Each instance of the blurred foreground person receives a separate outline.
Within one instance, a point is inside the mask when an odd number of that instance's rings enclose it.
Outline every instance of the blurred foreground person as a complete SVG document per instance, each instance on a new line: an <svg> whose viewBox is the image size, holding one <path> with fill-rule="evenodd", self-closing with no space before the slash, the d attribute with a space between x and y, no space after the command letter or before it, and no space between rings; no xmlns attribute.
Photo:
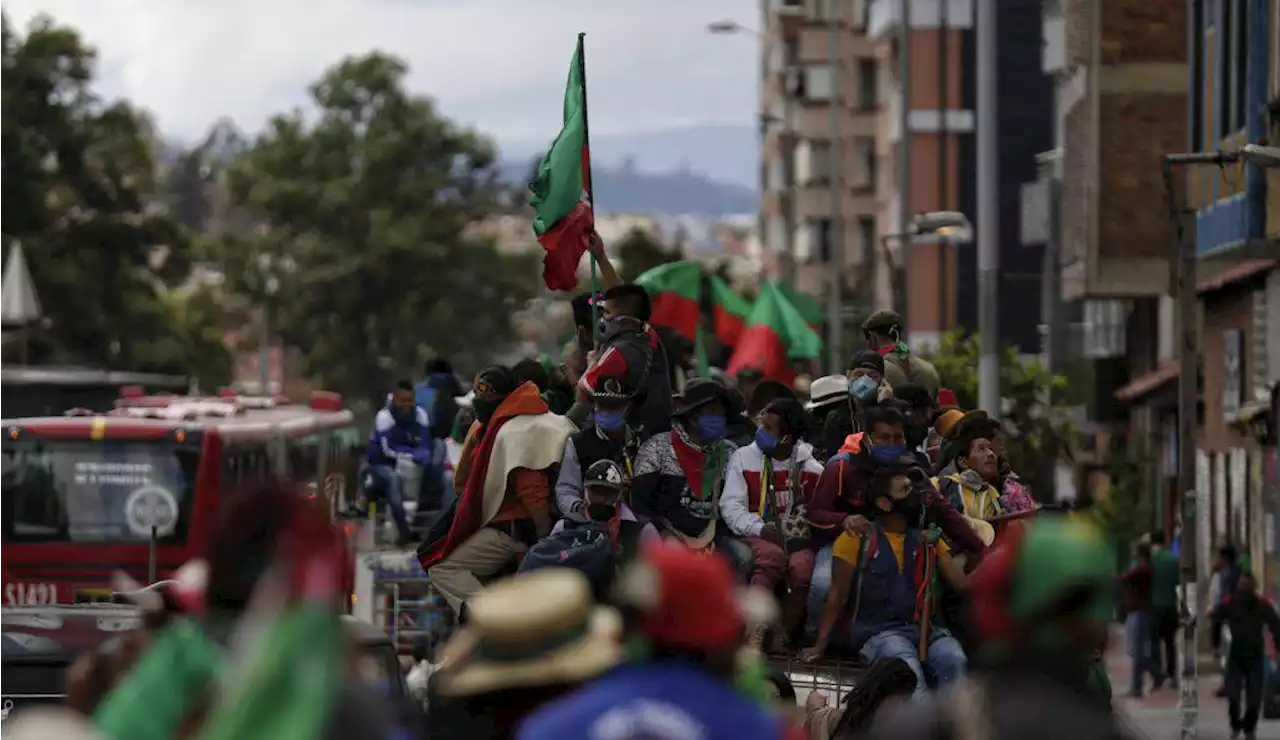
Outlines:
<svg viewBox="0 0 1280 740"><path fill-rule="evenodd" d="M203 740L230 740L243 737L270 737L274 740L311 740L315 738L392 740L406 737L405 729L392 719L392 709L348 669L349 652L339 611L344 594L342 584L348 554L340 533L330 523L327 509L290 488L274 485L230 497L207 551L208 575L202 614L191 613L202 607L188 603L187 614L170 614L170 620L149 634L149 646L93 710L93 725L108 740L167 740L197 736Z"/></svg>
<svg viewBox="0 0 1280 740"><path fill-rule="evenodd" d="M887 711L912 697L917 681L915 671L904 661L896 657L878 661L870 666L841 704L831 706L826 696L818 691L811 692L806 702L806 734L809 740L854 740L871 725L882 709Z"/></svg>
<svg viewBox="0 0 1280 740"><path fill-rule="evenodd" d="M982 639L982 650L974 659L971 675L945 691L877 720L869 737L875 740L988 738L994 740L1033 738L1046 740L1117 739L1130 737L1110 711L1110 685L1096 675L1114 609L1114 557L1103 536L1088 521L1056 516L1041 518L1009 534L971 576L974 625Z"/></svg>
<svg viewBox="0 0 1280 740"><path fill-rule="evenodd" d="M636 659L606 674L588 686L532 715L520 730L520 740L602 740L606 738L696 738L708 740L774 740L785 736L785 721L770 714L762 703L735 689L739 651L743 645L752 607L740 600L731 568L723 559L702 557L683 547L666 543L646 547L640 559L621 576L617 599L627 613Z"/></svg>
<svg viewBox="0 0 1280 740"><path fill-rule="evenodd" d="M531 573L524 573L493 584L468 604L469 621L441 650L440 665L432 679L432 737L477 740L511 738L527 715L618 664L622 658L621 619L614 610L594 604L589 586L583 575L566 568L550 568Z"/></svg>

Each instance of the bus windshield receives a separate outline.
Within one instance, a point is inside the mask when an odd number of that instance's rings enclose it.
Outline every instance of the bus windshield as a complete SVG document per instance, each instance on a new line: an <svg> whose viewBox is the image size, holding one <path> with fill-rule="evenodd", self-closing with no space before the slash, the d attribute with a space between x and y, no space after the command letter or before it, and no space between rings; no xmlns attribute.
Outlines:
<svg viewBox="0 0 1280 740"><path fill-rule="evenodd" d="M150 542L153 533L164 544L184 544L193 500L198 455L196 451L166 442L141 441L20 439L6 441L2 449L3 537L5 544L44 542L102 543Z"/></svg>

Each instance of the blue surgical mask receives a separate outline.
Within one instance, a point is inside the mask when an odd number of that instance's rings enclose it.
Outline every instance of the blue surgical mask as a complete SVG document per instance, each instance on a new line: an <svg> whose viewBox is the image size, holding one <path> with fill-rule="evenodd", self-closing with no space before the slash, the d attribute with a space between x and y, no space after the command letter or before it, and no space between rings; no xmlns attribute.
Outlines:
<svg viewBox="0 0 1280 740"><path fill-rule="evenodd" d="M907 447L905 444L872 444L870 449L873 459L880 463L890 463L900 458L906 453Z"/></svg>
<svg viewBox="0 0 1280 740"><path fill-rule="evenodd" d="M596 410L593 415L594 421L597 427L606 432L615 432L621 430L625 423L625 412L618 410Z"/></svg>
<svg viewBox="0 0 1280 740"><path fill-rule="evenodd" d="M761 427L756 430L754 441L757 446L766 454L772 453L776 448L778 444L778 439L765 428Z"/></svg>
<svg viewBox="0 0 1280 740"><path fill-rule="evenodd" d="M879 383L869 376L859 376L850 386L849 392L856 402L863 404L873 402L876 398L879 387Z"/></svg>
<svg viewBox="0 0 1280 740"><path fill-rule="evenodd" d="M717 442L724 438L727 430L727 419L723 413L705 413L699 415L696 420L696 424L701 440L706 443Z"/></svg>

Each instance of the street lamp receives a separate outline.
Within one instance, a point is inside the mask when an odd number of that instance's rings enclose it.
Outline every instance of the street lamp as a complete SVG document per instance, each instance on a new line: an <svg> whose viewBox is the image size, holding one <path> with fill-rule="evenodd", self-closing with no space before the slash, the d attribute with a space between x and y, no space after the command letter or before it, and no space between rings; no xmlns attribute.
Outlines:
<svg viewBox="0 0 1280 740"><path fill-rule="evenodd" d="M727 19L708 23L706 28L709 33L718 34L747 33L759 37L763 36L757 31L742 25L735 21Z"/></svg>
<svg viewBox="0 0 1280 740"><path fill-rule="evenodd" d="M895 292L905 292L905 276L900 275L905 269L906 260L895 260L890 244L895 240L904 246L923 244L941 244L946 246L971 243L973 238L973 227L968 218L962 213L954 211L938 211L919 214L908 221L908 230L903 233L893 233L882 235L880 241L884 255L896 283ZM947 262L945 254L940 264L939 281L941 291L947 291ZM943 299L940 303L940 324L944 327L949 326L949 302Z"/></svg>
<svg viewBox="0 0 1280 740"><path fill-rule="evenodd" d="M1194 235L1187 223L1194 213L1180 202L1174 183L1173 168L1204 165L1219 166L1243 162L1262 169L1280 167L1280 148L1249 143L1239 151L1174 153L1164 155L1161 169L1169 214L1174 226L1176 240L1174 252L1177 268L1177 298L1181 361L1178 380L1177 486L1182 498L1179 515L1182 534L1180 555L1181 615L1183 630L1183 645L1179 703L1183 715L1193 728L1198 719L1197 615L1201 606L1189 604L1190 594L1195 594L1198 577L1198 556L1195 441L1198 398L1199 345L1196 292L1197 255Z"/></svg>

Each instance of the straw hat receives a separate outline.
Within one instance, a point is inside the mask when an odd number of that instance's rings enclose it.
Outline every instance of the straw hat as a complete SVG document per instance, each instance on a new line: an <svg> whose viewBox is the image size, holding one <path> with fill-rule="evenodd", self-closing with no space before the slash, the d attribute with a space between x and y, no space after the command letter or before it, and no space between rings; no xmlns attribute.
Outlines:
<svg viewBox="0 0 1280 740"><path fill-rule="evenodd" d="M6 740L101 740L104 736L98 732L87 718L76 712L64 707L33 707L16 714L12 720L7 718L8 708L5 709L4 734Z"/></svg>
<svg viewBox="0 0 1280 740"><path fill-rule="evenodd" d="M809 392L810 400L806 405L807 409L811 410L832 404L847 401L849 396L849 380L844 374L835 374L821 377L813 381Z"/></svg>
<svg viewBox="0 0 1280 740"><path fill-rule="evenodd" d="M580 683L616 665L621 659L621 619L614 610L594 604L587 579L579 572L565 568L550 568L521 574L491 585L468 602L469 622L443 649L443 664L438 673L439 692L453 696L468 696L515 688Z"/></svg>

